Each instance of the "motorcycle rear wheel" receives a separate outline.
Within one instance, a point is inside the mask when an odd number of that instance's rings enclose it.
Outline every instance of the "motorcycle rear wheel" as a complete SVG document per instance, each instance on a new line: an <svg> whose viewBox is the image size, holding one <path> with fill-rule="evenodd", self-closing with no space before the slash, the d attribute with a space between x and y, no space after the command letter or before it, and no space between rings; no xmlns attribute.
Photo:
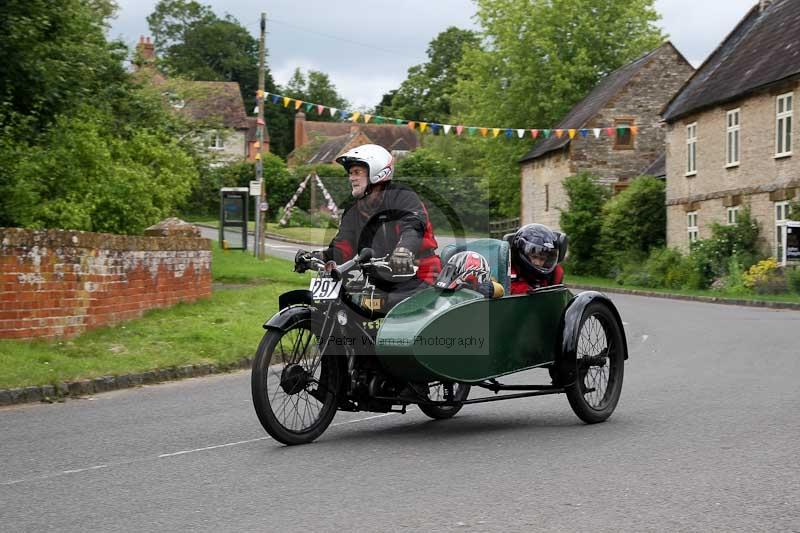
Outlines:
<svg viewBox="0 0 800 533"><path fill-rule="evenodd" d="M333 355L321 355L318 335L312 330L311 321L299 321L286 331L270 330L265 333L255 355L251 378L253 404L259 420L270 436L283 444L290 445L310 443L322 434L332 421L337 411L337 399L341 383L338 359Z"/></svg>
<svg viewBox="0 0 800 533"><path fill-rule="evenodd" d="M458 403L459 404L448 406L443 406L419 404L419 408L424 414L433 419L447 419L452 417L460 411L464 404ZM429 391L428 396L431 401L444 401L444 384L440 382L429 383ZM458 383L453 383L453 393L454 401L459 402L464 400L468 397L470 390L470 385Z"/></svg>

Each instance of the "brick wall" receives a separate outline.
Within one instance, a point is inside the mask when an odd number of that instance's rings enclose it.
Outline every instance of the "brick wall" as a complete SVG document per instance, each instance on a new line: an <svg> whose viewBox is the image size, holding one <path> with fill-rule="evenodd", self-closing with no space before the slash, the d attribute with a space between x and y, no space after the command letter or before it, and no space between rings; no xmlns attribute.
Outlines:
<svg viewBox="0 0 800 533"><path fill-rule="evenodd" d="M209 240L161 231L165 236L129 236L57 230L37 231L14 228L0 228L0 338L15 339L70 337L92 328L138 317L147 309L170 306L182 301L188 302L211 296L211 256Z"/></svg>
<svg viewBox="0 0 800 533"><path fill-rule="evenodd" d="M794 197L800 184L800 160L796 154L799 139L795 126L793 134L794 156L775 158L776 96L794 91L795 107L800 94L800 83L794 81L687 117L669 125L667 136L667 206L668 225L667 240L669 246L687 249L686 211L698 211L699 238L711 237L710 227L713 222L725 223L727 206L748 206L760 225L765 253L775 253L775 214L774 203ZM740 110L740 142L739 165L726 167L726 113L736 108ZM686 125L697 122L696 175L686 176L687 147L686 140ZM795 110L793 126L797 124L798 114Z"/></svg>

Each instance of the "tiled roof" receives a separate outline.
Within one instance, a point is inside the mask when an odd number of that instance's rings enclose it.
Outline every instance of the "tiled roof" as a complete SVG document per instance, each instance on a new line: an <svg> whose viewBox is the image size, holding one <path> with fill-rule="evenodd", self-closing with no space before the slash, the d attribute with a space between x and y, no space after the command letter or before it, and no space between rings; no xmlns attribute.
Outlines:
<svg viewBox="0 0 800 533"><path fill-rule="evenodd" d="M558 129L577 129L582 128L616 95L624 88L661 47L652 51L605 76L593 90L582 100L572 108L556 127ZM520 159L520 163L537 158L550 152L561 148L569 143L570 139L566 136L558 138L554 135L539 142L524 156ZM668 41L662 46L673 46Z"/></svg>
<svg viewBox="0 0 800 533"><path fill-rule="evenodd" d="M310 141L318 137L325 138L325 142L308 158L307 163L313 163L332 162L336 156L340 154L351 140L360 132L364 134L370 141L383 147L390 151L397 150L414 150L420 146L420 141L417 133L406 126L373 124L360 124L333 122L324 122L304 121L304 127Z"/></svg>
<svg viewBox="0 0 800 533"><path fill-rule="evenodd" d="M204 122L218 122L226 128L241 129L248 129L248 122L238 82L200 81L178 81L168 80L167 84L172 84L176 93L176 97L183 100L184 106L179 111L193 121Z"/></svg>
<svg viewBox="0 0 800 533"><path fill-rule="evenodd" d="M666 154L662 153L659 157L654 160L649 166L642 171L642 175L647 175L657 177L666 177Z"/></svg>
<svg viewBox="0 0 800 533"><path fill-rule="evenodd" d="M754 6L712 54L706 60L675 97L665 108L663 116L666 121L671 122L701 109L729 101L771 84L800 74L800 0L774 0L771 5L762 11L758 3Z"/></svg>

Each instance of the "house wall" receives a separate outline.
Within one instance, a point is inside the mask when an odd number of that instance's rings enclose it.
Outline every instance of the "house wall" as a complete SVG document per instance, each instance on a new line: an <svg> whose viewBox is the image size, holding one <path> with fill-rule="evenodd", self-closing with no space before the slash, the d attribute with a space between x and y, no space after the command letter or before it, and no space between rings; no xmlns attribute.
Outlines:
<svg viewBox="0 0 800 533"><path fill-rule="evenodd" d="M211 296L211 254L210 240L182 235L150 236L128 236L60 230L35 231L16 228L0 228L0 338L15 339L70 337L89 329L141 316L145 310Z"/></svg>
<svg viewBox="0 0 800 533"><path fill-rule="evenodd" d="M559 229L560 210L567 208L568 201L562 182L564 178L585 171L599 177L600 182L609 185L626 181L641 174L665 149L665 130L660 124L660 111L691 75L694 70L671 46L666 45L660 48L632 80L593 118L587 123L586 128L600 128L613 127L616 119L631 119L640 127L634 138L633 149L614 149L615 139L610 137L603 131L598 139L590 132L586 139L577 134L568 145L567 160L562 160L560 155L549 154L521 164L521 177L522 196L521 215L522 223L540 222ZM544 213L544 184L549 184L550 210Z"/></svg>
<svg viewBox="0 0 800 533"><path fill-rule="evenodd" d="M797 122L800 115L797 110L797 100L800 95L800 82L795 81L687 117L669 125L667 135L667 189L668 245L686 250L689 244L686 222L686 211L698 211L699 238L710 238L712 222L725 223L728 205L750 206L752 214L760 225L765 253L775 253L775 202L794 198L800 183L800 160L797 156L800 137L797 132ZM776 96L790 92L794 92L793 139L794 156L775 158ZM726 168L726 112L740 108L740 150L738 166ZM696 175L686 176L687 162L686 126L697 122Z"/></svg>
<svg viewBox="0 0 800 533"><path fill-rule="evenodd" d="M208 148L208 142L206 139L206 146L216 159L227 161L245 159L247 154L245 149L246 143L246 130L224 130L224 137L223 148L219 149Z"/></svg>
<svg viewBox="0 0 800 533"><path fill-rule="evenodd" d="M564 150L559 150L522 165L521 188L521 224L536 223L544 224L556 230L560 230L560 216L561 212L557 207L566 207L568 202L563 186L563 180L574 173L567 158L568 152ZM549 207L547 202L549 195Z"/></svg>

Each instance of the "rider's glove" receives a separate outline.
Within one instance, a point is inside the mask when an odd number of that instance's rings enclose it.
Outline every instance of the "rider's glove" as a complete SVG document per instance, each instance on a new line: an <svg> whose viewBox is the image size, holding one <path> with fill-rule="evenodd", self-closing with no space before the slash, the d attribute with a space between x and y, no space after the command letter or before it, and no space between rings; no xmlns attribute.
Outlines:
<svg viewBox="0 0 800 533"><path fill-rule="evenodd" d="M414 258L413 254L409 249L402 247L396 247L390 258L389 262L392 269L395 274L405 274L413 272L413 262Z"/></svg>
<svg viewBox="0 0 800 533"><path fill-rule="evenodd" d="M308 264L311 259L314 258L322 259L322 255L321 252L315 251L316 252L311 252L299 249L296 254L294 261L295 262L294 269L295 272L302 273L310 269Z"/></svg>

